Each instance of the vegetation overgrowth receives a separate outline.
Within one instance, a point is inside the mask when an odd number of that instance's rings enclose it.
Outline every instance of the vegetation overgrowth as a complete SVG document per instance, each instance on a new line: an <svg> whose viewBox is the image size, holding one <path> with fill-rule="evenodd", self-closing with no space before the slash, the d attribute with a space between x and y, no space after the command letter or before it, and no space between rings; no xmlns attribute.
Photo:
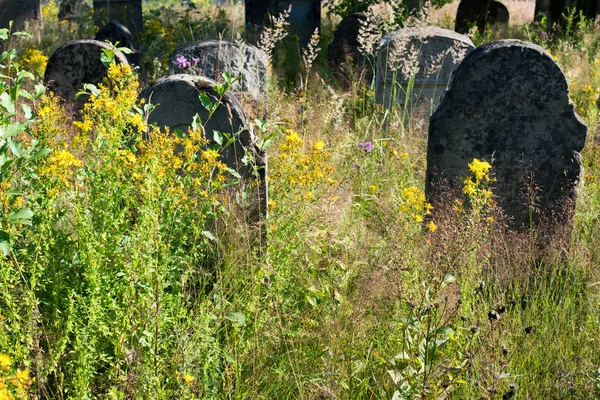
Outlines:
<svg viewBox="0 0 600 400"><path fill-rule="evenodd" d="M580 186L573 232L556 239L552 250L540 255L536 227L524 234L508 231L492 195L494 171L492 160L472 160L462 197L450 200L445 210L432 210L423 193L426 158L427 118L431 110L396 107L386 111L374 103L373 87L356 68L335 74L327 65L325 52L335 21L325 18L320 42L307 53L292 85L285 65L295 51L284 39L273 50L267 122L257 121L255 128L269 146L269 216L257 226L246 222L244 190L202 136L201 120L185 135L166 135L145 123L149 107L135 102L141 86L135 69L110 63L106 81L85 91L90 100L80 112L71 110L39 85L47 57L65 40L90 37L92 15L84 14L78 22L56 22L57 4L52 0L44 8L45 21L30 38L0 31L5 50L0 57L0 202L0 399L251 398L468 398L600 398L600 168L597 135L600 76L600 33L591 21L580 20L561 32L536 23L473 34L475 44L506 36L536 42L548 50L564 70L576 108L588 124L588 139L583 155L585 175ZM148 82L166 73L166 57L176 46L203 38L235 38L242 30L240 5L215 6L200 1L186 8L175 2L147 2L143 45ZM256 230L266 230L267 248L255 246Z"/></svg>

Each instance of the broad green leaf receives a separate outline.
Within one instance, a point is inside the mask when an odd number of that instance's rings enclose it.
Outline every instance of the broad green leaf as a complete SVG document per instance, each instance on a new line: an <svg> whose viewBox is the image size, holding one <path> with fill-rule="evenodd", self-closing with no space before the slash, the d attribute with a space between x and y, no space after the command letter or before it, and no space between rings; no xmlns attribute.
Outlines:
<svg viewBox="0 0 600 400"><path fill-rule="evenodd" d="M245 324L246 320L246 318L244 314L240 312L232 312L228 314L227 313L226 319L240 326Z"/></svg>
<svg viewBox="0 0 600 400"><path fill-rule="evenodd" d="M13 223L19 223L27 225L31 225L31 219L34 215L32 211L28 208L21 208L20 210L13 212L6 217L6 221L7 220Z"/></svg>
<svg viewBox="0 0 600 400"><path fill-rule="evenodd" d="M221 132L214 130L213 133L213 140L218 144L222 146L223 146L223 135Z"/></svg>
<svg viewBox="0 0 600 400"><path fill-rule="evenodd" d="M9 30L5 28L1 28L3 29L0 29L0 39L4 40L8 40L8 34Z"/></svg>
<svg viewBox="0 0 600 400"><path fill-rule="evenodd" d="M9 146L12 152L17 158L21 158L23 154L22 147L21 143L17 141L11 140L7 143L9 143Z"/></svg>
<svg viewBox="0 0 600 400"><path fill-rule="evenodd" d="M10 96L9 93L5 92L0 95L0 104L8 113L13 114L14 114L15 110L15 108L13 100Z"/></svg>
<svg viewBox="0 0 600 400"><path fill-rule="evenodd" d="M208 94L204 92L200 92L199 94L199 98L201 102L203 107L208 111L210 112L213 104L211 99Z"/></svg>
<svg viewBox="0 0 600 400"><path fill-rule="evenodd" d="M212 232L208 231L204 231L202 232L205 237L212 241L216 240L216 237Z"/></svg>
<svg viewBox="0 0 600 400"><path fill-rule="evenodd" d="M24 131L28 124L20 122L16 122L6 126L1 129L0 130L0 137L4 139L8 139L13 137L19 134Z"/></svg>

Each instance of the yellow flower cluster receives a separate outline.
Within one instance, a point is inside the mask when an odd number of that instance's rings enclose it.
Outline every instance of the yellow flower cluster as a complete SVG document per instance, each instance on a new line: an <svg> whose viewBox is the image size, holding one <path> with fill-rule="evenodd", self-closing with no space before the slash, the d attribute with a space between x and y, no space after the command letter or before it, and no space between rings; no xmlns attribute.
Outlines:
<svg viewBox="0 0 600 400"><path fill-rule="evenodd" d="M294 199L308 202L313 200L315 196L315 191L320 184L324 182L331 184L337 183L331 177L333 169L329 164L331 154L325 150L326 144L321 140L307 146L302 138L294 130L288 129L284 131L285 137L278 147L280 153L269 159L269 181L277 183L272 188L273 205L277 203L276 199L294 194Z"/></svg>
<svg viewBox="0 0 600 400"><path fill-rule="evenodd" d="M426 202L425 194L422 190L415 186L411 186L403 189L402 196L402 202L400 206L400 212L411 217L415 221L419 223L423 221L424 216L430 214L433 207L430 203Z"/></svg>
<svg viewBox="0 0 600 400"><path fill-rule="evenodd" d="M35 382L35 378L31 377L28 370L22 370L17 368L15 372L11 374L10 371L12 365L12 361L8 355L0 354L0 400L14 400L27 399L29 398L28 393L29 387Z"/></svg>
<svg viewBox="0 0 600 400"><path fill-rule="evenodd" d="M48 57L44 55L41 51L34 47L27 47L18 60L22 67L26 70L35 74L40 77L44 75L46 67L48 61Z"/></svg>
<svg viewBox="0 0 600 400"><path fill-rule="evenodd" d="M483 200L486 203L493 201L493 194L489 187L489 183L493 181L489 174L492 167L488 162L475 159L469 164L470 175L463 180L464 186L463 190L472 200L476 197Z"/></svg>

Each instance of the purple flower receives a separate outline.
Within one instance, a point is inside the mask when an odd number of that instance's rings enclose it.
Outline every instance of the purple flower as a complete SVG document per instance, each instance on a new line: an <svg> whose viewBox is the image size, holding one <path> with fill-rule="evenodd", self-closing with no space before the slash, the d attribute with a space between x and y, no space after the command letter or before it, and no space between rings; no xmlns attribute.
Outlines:
<svg viewBox="0 0 600 400"><path fill-rule="evenodd" d="M195 57L192 57L192 64L195 66L199 63L200 59Z"/></svg>
<svg viewBox="0 0 600 400"><path fill-rule="evenodd" d="M544 31L545 32L541 32L541 36L544 38L547 38L548 37L548 33Z"/></svg>
<svg viewBox="0 0 600 400"><path fill-rule="evenodd" d="M176 57L176 61L178 65L178 68L182 69L186 69L191 67L191 64L187 61L185 57L181 55L180 55Z"/></svg>
<svg viewBox="0 0 600 400"><path fill-rule="evenodd" d="M353 165L353 167L358 168L360 168L360 164L356 162L354 162Z"/></svg>
<svg viewBox="0 0 600 400"><path fill-rule="evenodd" d="M368 152L372 151L374 147L372 143L370 142L359 142L357 146L366 152Z"/></svg>

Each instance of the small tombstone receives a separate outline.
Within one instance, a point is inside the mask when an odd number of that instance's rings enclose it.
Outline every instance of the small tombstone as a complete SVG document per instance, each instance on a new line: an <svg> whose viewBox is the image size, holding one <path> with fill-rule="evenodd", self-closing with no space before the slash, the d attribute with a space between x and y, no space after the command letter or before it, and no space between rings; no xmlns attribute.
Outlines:
<svg viewBox="0 0 600 400"><path fill-rule="evenodd" d="M81 0L64 0L60 3L58 15L58 20L61 21L70 20L76 18L78 15L79 8L81 5Z"/></svg>
<svg viewBox="0 0 600 400"><path fill-rule="evenodd" d="M242 76L242 79L234 84L232 90L236 92L244 92L249 93L253 100L260 101L266 100L268 90L267 83L268 60L265 52L250 44L222 39L224 40L202 40L180 48L173 52L170 57L170 74L183 73L189 71L218 81L222 80L222 72L230 72L233 77Z"/></svg>
<svg viewBox="0 0 600 400"><path fill-rule="evenodd" d="M376 102L388 108L394 105L406 105L417 106L423 103L430 103L434 106L440 102L450 81L452 71L462 60L466 54L474 48L473 44L468 37L449 30L433 27L401 29L386 35L381 39L377 54L376 69L376 89L375 98Z"/></svg>
<svg viewBox="0 0 600 400"><path fill-rule="evenodd" d="M108 41L114 45L118 43L118 47L126 47L133 51L133 53L125 55L130 65L141 66L141 52L137 44L135 39L127 27L123 26L119 21L114 20L103 26L96 34L94 38L95 40L104 42Z"/></svg>
<svg viewBox="0 0 600 400"><path fill-rule="evenodd" d="M455 31L464 34L469 32L471 26L474 24L480 32L484 31L487 25L492 26L496 24L508 26L509 22L509 13L507 8L500 2L492 0L462 0L459 5L456 17Z"/></svg>
<svg viewBox="0 0 600 400"><path fill-rule="evenodd" d="M258 167L259 181L259 207L253 211L252 217L257 218L259 214L266 215L267 189L266 173L267 161L266 152L258 150L257 140L247 121L243 108L235 96L228 92L224 94L220 105L212 116L208 119L208 112L203 106L198 95L203 92L209 95L213 102L218 101L219 96L213 89L217 82L205 77L182 74L168 76L160 80L155 84L145 89L140 95L146 102L157 105L156 109L151 113L148 120L151 124L155 123L161 128L167 127L172 131L179 129L185 133L190 126L195 115L199 115L209 142L209 146L217 143L214 136L214 131L238 135L236 141L221 152L222 160L230 168L234 169L245 179L253 179L253 165L243 163L242 159L247 155L254 160L254 164Z"/></svg>
<svg viewBox="0 0 600 400"><path fill-rule="evenodd" d="M567 227L574 210L575 191L581 174L581 151L585 144L587 127L575 111L569 98L567 82L558 65L544 49L536 45L516 40L504 40L489 43L472 51L455 71L451 86L440 105L430 120L427 154L426 193L429 200L435 205L445 191L462 191L464 178L469 175L468 164L475 158L489 162L496 180L492 188L499 205L512 220L511 224L514 229L529 229L530 216L535 224L541 220L558 222ZM537 198L527 202L533 192Z"/></svg>
<svg viewBox="0 0 600 400"><path fill-rule="evenodd" d="M259 36L257 33L263 26L268 26L270 22L269 16L277 16L285 12L291 4L291 11L288 20L290 24L289 28L290 34L298 36L300 46L304 47L309 43L311 36L317 27L320 29L321 9L321 0L291 0L287 1L275 0L245 0L245 18L247 30L250 32L253 42L257 40Z"/></svg>
<svg viewBox="0 0 600 400"><path fill-rule="evenodd" d="M361 24L367 22L367 15L361 12L352 14L344 18L339 24L334 34L334 40L328 47L328 56L329 62L333 67L338 68L350 58L354 66L361 68L366 68L370 69L369 60L360 52L359 33Z"/></svg>
<svg viewBox="0 0 600 400"><path fill-rule="evenodd" d="M8 28L10 20L14 21L13 27L13 31L22 29L26 20L31 19L42 19L41 4L41 0L0 0L0 28Z"/></svg>
<svg viewBox="0 0 600 400"><path fill-rule="evenodd" d="M67 43L55 51L48 61L44 78L44 82L51 91L68 101L74 101L77 93L83 89L83 85L87 83L96 85L101 82L107 76L107 69L101 61L102 49L113 49L109 44L94 40L76 40ZM115 54L115 61L119 63L128 64L128 61L122 53L117 51Z"/></svg>
<svg viewBox="0 0 600 400"><path fill-rule="evenodd" d="M99 27L103 26L113 20L117 20L127 27L136 39L138 34L143 31L142 0L93 0L94 16L94 24Z"/></svg>

